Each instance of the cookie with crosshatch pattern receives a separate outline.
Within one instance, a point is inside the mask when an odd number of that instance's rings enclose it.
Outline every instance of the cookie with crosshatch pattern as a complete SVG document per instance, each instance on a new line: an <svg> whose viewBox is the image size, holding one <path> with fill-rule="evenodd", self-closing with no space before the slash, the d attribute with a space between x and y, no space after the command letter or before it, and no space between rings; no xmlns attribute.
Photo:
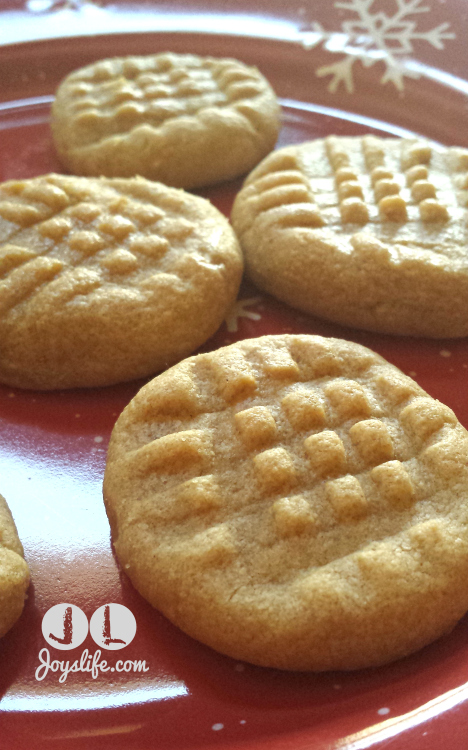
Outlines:
<svg viewBox="0 0 468 750"><path fill-rule="evenodd" d="M216 331L237 294L242 272L242 257L236 237L224 216L206 200L143 178L121 179L74 177L52 175L0 184L0 382L19 387L42 389L100 386L156 373L191 353Z"/></svg>
<svg viewBox="0 0 468 750"><path fill-rule="evenodd" d="M299 309L347 325L390 333L435 337L460 337L468 335L468 149L446 148L417 139L386 139L368 135L361 137L330 137L279 150L268 157L250 174L234 205L232 221L245 253L247 274L261 288Z"/></svg>
<svg viewBox="0 0 468 750"><path fill-rule="evenodd" d="M274 91L258 70L233 59L222 59L186 54L165 53L156 55L124 57L102 60L72 73L60 84L52 110L51 126L59 158L69 170L77 174L131 177L137 174L178 187L192 188L233 178L250 170L274 147L280 127L279 108Z"/></svg>
<svg viewBox="0 0 468 750"><path fill-rule="evenodd" d="M4 498L0 494L0 637L4 635L18 619L23 609L26 593L29 583L29 570L24 558L24 554L11 513Z"/></svg>
<svg viewBox="0 0 468 750"><path fill-rule="evenodd" d="M118 419L111 438L104 483L104 496L118 559L140 593L187 633L223 653L261 665L296 670L351 669L381 664L413 652L451 629L468 609L468 434L448 407L430 397L412 380L369 349L350 342L305 335L283 335L251 339L183 361L144 386Z"/></svg>

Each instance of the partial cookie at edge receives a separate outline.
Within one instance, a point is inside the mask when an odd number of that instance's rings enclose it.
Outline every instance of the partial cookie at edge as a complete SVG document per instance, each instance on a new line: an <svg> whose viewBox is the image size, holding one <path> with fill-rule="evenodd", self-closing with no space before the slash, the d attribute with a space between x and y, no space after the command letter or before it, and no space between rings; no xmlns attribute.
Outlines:
<svg viewBox="0 0 468 750"><path fill-rule="evenodd" d="M10 511L4 498L0 494L0 638L10 629L20 616L23 609L26 593L29 583L29 571L23 555L23 549Z"/></svg>

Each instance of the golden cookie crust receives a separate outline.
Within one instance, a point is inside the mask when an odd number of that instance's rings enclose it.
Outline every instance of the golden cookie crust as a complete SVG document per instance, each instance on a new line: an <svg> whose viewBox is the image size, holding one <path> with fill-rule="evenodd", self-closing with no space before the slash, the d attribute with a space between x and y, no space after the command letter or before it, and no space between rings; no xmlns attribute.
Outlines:
<svg viewBox="0 0 468 750"><path fill-rule="evenodd" d="M330 137L279 150L265 159L248 177L234 204L232 222L245 253L247 274L258 286L295 307L346 325L389 333L433 337L462 337L468 335L468 211L468 150L438 146L418 139L386 139L373 136L355 137Z"/></svg>
<svg viewBox="0 0 468 750"><path fill-rule="evenodd" d="M238 292L242 270L242 257L237 240L226 218L206 200L143 178L121 179L70 177L52 174L29 180L4 183L0 188L0 382L24 388L47 389L106 385L152 374L190 354L216 331Z"/></svg>
<svg viewBox="0 0 468 750"><path fill-rule="evenodd" d="M383 664L412 652L450 630L468 609L468 435L449 408L432 398L413 381L368 348L349 342L306 335L283 335L248 340L183 361L146 385L123 411L112 433L104 482L104 496L118 559L140 593L185 632L223 653L264 666L295 670L353 669Z"/></svg>
<svg viewBox="0 0 468 750"><path fill-rule="evenodd" d="M177 187L193 188L233 178L250 170L274 147L280 127L280 111L274 92L259 71L236 60L168 53L158 55L125 57L103 60L71 73L60 85L52 109L51 128L60 160L72 173L93 176L102 175L128 177L139 175Z"/></svg>
<svg viewBox="0 0 468 750"><path fill-rule="evenodd" d="M23 609L26 593L29 583L29 574L28 567L24 559L23 549L10 511L4 498L0 494L0 638L10 629L20 616Z"/></svg>

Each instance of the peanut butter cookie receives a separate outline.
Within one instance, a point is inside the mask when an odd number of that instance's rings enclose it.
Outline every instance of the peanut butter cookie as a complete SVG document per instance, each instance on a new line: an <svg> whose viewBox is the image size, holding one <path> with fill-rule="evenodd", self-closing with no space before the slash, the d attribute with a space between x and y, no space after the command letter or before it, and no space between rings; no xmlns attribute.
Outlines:
<svg viewBox="0 0 468 750"><path fill-rule="evenodd" d="M258 286L295 307L346 325L388 333L435 337L462 337L468 335L468 150L438 146L416 139L383 139L372 136L356 137L332 137L286 148L267 157L249 176L234 205L232 221L245 252L247 273Z"/></svg>
<svg viewBox="0 0 468 750"><path fill-rule="evenodd" d="M189 355L216 331L237 294L242 272L242 257L235 235L222 214L204 199L143 179L98 179L54 175L0 184L0 382L24 388L47 389L105 385L152 374Z"/></svg>
<svg viewBox="0 0 468 750"><path fill-rule="evenodd" d="M118 419L111 439L104 483L104 495L116 550L122 566L142 595L184 631L223 653L261 665L296 670L351 669L379 665L411 653L451 629L468 609L468 434L451 411L375 353L357 344L314 336L286 335L247 340L182 362L144 386Z"/></svg>
<svg viewBox="0 0 468 750"><path fill-rule="evenodd" d="M59 87L53 107L51 125L58 154L64 165L73 173L94 176L102 175L128 177L139 175L178 187L191 188L230 179L246 172L258 163L274 146L280 128L279 107L274 92L259 71L236 60L166 53L150 56L117 58L100 61L70 74Z"/></svg>
<svg viewBox="0 0 468 750"><path fill-rule="evenodd" d="M0 494L0 638L8 631L20 616L23 609L26 592L29 584L29 574L28 567L24 559L23 548L19 539L15 525L9 509L4 498Z"/></svg>

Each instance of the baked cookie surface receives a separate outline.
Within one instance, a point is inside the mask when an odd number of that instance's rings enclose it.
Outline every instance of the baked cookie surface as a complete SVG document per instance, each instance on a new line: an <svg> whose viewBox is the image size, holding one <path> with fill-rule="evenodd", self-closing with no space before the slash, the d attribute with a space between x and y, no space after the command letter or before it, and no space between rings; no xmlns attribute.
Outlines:
<svg viewBox="0 0 468 750"><path fill-rule="evenodd" d="M274 147L280 127L279 107L273 90L256 68L247 66L237 60L165 53L151 56L126 57L103 60L71 73L60 85L52 109L51 125L57 151L64 165L75 174L129 177L139 175L178 187L192 188L233 178L250 170Z"/></svg>
<svg viewBox="0 0 468 750"><path fill-rule="evenodd" d="M8 631L20 616L23 609L26 591L29 584L29 574L28 567L24 559L23 549L10 511L4 498L0 494L0 638Z"/></svg>
<svg viewBox="0 0 468 750"><path fill-rule="evenodd" d="M187 633L223 653L261 665L296 670L352 669L382 664L415 651L452 628L468 609L468 434L451 411L375 353L357 344L314 336L286 335L247 340L179 363L144 387L119 417L111 438L104 483L104 497L119 561L140 593Z"/></svg>
<svg viewBox="0 0 468 750"><path fill-rule="evenodd" d="M384 139L373 136L355 137L332 137L285 148L270 155L249 176L234 205L232 221L245 253L247 274L258 286L295 307L346 325L388 333L435 337L460 337L468 335L468 149L446 148L415 139Z"/></svg>
<svg viewBox="0 0 468 750"><path fill-rule="evenodd" d="M242 272L242 258L238 243L225 217L205 199L143 179L94 179L53 175L0 184L0 382L24 388L47 389L105 385L154 373L189 355L216 331L237 294Z"/></svg>

